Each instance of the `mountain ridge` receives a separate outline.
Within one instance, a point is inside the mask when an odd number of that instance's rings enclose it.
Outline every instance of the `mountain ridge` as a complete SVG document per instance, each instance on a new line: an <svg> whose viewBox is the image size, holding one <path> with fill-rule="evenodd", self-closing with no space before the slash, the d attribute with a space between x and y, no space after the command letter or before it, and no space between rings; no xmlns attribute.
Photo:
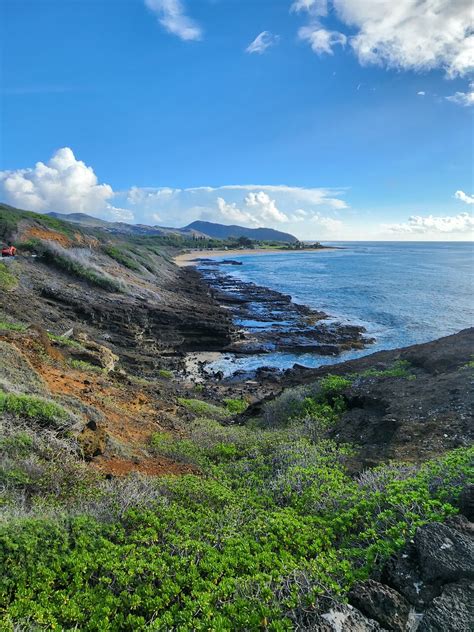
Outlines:
<svg viewBox="0 0 474 632"><path fill-rule="evenodd" d="M268 241L278 241L286 243L294 243L298 241L296 237L288 233L265 227L251 228L238 225L228 225L212 222L197 220L181 228L164 227L156 225L152 226L144 224L130 224L123 222L112 222L91 216L85 213L73 213L67 214L55 212L50 212L45 215L67 222L78 224L82 226L97 227L109 232L131 234L165 235L172 233L187 236L205 236L219 239L238 238L245 237L250 239Z"/></svg>

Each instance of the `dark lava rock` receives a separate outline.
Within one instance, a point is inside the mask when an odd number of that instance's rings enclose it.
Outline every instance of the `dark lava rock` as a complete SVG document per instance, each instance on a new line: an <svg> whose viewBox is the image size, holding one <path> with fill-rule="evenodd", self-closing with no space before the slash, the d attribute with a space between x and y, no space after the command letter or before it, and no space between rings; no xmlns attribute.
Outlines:
<svg viewBox="0 0 474 632"><path fill-rule="evenodd" d="M445 582L453 582L465 578L474 579L474 543L472 539L446 525L438 523L432 523L419 528L415 536L415 545L418 555L422 578L429 583L439 580Z"/></svg>
<svg viewBox="0 0 474 632"><path fill-rule="evenodd" d="M318 621L313 625L302 628L305 630L310 630L320 632L386 632L386 629L380 626L376 621L367 618L357 609L350 605L342 604L337 604L330 610L322 615Z"/></svg>
<svg viewBox="0 0 474 632"><path fill-rule="evenodd" d="M471 632L474 628L474 585L467 580L456 583L447 585L440 596L434 599L424 614L418 627L416 632Z"/></svg>
<svg viewBox="0 0 474 632"><path fill-rule="evenodd" d="M368 580L355 586L349 594L349 601L365 615L380 622L380 624L395 632L405 632L410 610L410 606L407 600L397 591L374 580Z"/></svg>
<svg viewBox="0 0 474 632"><path fill-rule="evenodd" d="M382 573L382 581L395 589L400 593L413 605L420 609L424 608L433 598L439 596L440 592L440 588L439 584L431 585L424 582L421 575L417 560L416 551L414 545L408 545L400 552L391 557L386 564Z"/></svg>

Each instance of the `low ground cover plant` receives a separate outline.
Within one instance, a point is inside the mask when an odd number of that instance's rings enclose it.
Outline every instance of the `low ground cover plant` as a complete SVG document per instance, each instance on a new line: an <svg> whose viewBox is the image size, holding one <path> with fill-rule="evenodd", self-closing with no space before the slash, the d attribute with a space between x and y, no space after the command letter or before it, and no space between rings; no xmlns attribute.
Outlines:
<svg viewBox="0 0 474 632"><path fill-rule="evenodd" d="M69 416L66 410L58 404L52 401L43 398L30 395L0 392L0 412L4 412L11 413L19 417L28 418L42 424L62 427L67 421Z"/></svg>
<svg viewBox="0 0 474 632"><path fill-rule="evenodd" d="M48 450L43 437L13 428L0 445L0 453L7 464L8 497L0 507L0 555L6 562L0 580L0 614L12 630L22 622L44 629L67 629L123 631L193 630L233 631L311 629L317 611L327 606L329 599L343 599L353 583L364 578L411 537L420 524L454 515L461 490L473 479L474 448L460 448L423 465L392 464L372 469L355 478L349 475L345 465L355 449L326 439L314 432L315 418L339 415L349 378L329 376L276 409L281 417L276 425L265 419L247 426L229 422L228 410L195 399L179 401L195 415L185 439L157 432L150 441L150 453L194 465L196 474L153 479L136 475L123 480L88 479L80 463L72 464L70 447L53 445L67 466L57 473L59 494L51 494L52 477L40 450ZM13 498L22 509L13 511Z"/></svg>
<svg viewBox="0 0 474 632"><path fill-rule="evenodd" d="M7 291L12 289L16 287L18 283L18 279L9 267L4 263L0 262L0 290Z"/></svg>

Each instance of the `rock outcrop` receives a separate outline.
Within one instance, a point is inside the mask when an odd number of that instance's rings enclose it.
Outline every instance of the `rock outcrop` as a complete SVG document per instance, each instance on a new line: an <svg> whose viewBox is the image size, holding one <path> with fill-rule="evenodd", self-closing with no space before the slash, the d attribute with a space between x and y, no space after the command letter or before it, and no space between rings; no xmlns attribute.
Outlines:
<svg viewBox="0 0 474 632"><path fill-rule="evenodd" d="M389 560L383 569L379 581L369 580L355 586L349 594L349 602L364 615L377 622L386 630L398 632L471 632L474 628L474 525L463 516L457 516L446 524L431 523L419 528L412 542ZM343 631L352 632L360 628L345 626Z"/></svg>

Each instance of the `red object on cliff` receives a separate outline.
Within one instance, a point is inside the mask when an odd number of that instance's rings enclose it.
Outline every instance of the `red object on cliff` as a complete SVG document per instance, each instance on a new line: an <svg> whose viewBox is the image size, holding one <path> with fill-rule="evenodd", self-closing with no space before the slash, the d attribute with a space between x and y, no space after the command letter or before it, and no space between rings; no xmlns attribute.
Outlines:
<svg viewBox="0 0 474 632"><path fill-rule="evenodd" d="M14 257L16 254L17 250L14 246L10 245L9 246L2 248L2 249L1 253L2 257Z"/></svg>

